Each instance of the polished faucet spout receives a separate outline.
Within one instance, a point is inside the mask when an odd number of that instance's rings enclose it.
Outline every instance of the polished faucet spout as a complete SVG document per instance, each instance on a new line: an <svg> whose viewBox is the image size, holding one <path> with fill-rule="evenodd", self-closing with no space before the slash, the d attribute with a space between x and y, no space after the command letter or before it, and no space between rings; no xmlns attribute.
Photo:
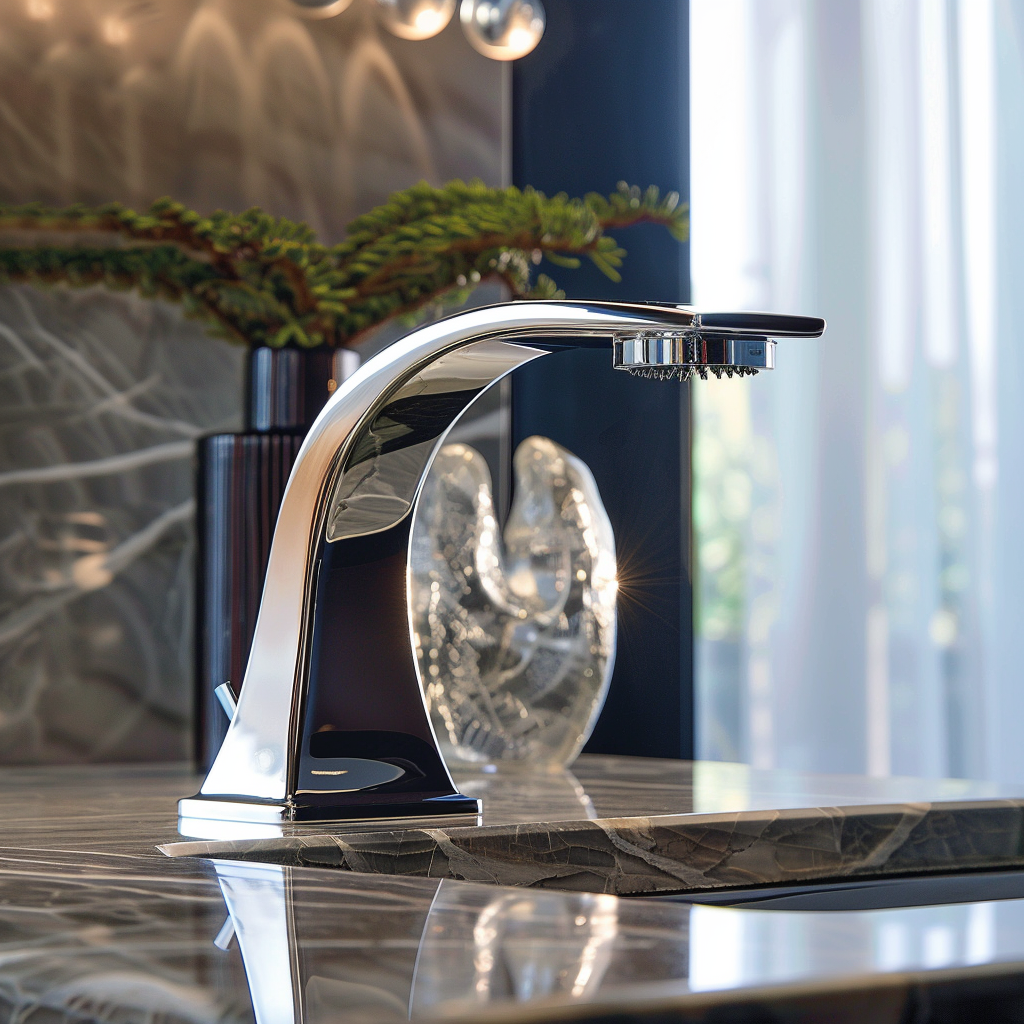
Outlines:
<svg viewBox="0 0 1024 1024"><path fill-rule="evenodd" d="M336 391L314 423L297 456L279 512L255 634L239 700L220 751L198 795L178 803L182 818L259 822L431 818L479 814L479 802L459 794L439 752L426 709L414 653L408 596L410 527L425 476L449 429L479 394L519 366L564 346L611 346L615 367L652 377L745 373L774 366L774 337L821 335L825 322L816 318L751 313L702 314L686 307L637 303L532 301L477 308L422 327L368 361Z"/></svg>

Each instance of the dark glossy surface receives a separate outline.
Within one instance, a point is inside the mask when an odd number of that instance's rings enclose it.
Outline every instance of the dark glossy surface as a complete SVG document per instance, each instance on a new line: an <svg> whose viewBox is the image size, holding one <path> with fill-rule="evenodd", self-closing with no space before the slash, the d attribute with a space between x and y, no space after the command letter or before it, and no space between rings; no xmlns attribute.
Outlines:
<svg viewBox="0 0 1024 1024"><path fill-rule="evenodd" d="M257 431L293 431L304 435L334 390L358 366L359 358L355 352L342 349L336 350L325 347L311 349L258 347L250 352L247 384L246 419L248 428Z"/></svg>
<svg viewBox="0 0 1024 1024"><path fill-rule="evenodd" d="M757 888L662 898L718 906L741 906L761 909L807 911L832 911L889 909L987 901L1024 899L1024 870L1007 871L971 871L952 874L929 875Z"/></svg>
<svg viewBox="0 0 1024 1024"><path fill-rule="evenodd" d="M962 1020L1015 1020L1024 995L1024 901L840 913L771 912L477 884L160 856L152 845L173 835L174 798L195 788L195 777L172 769L7 770L0 775L0 1020L61 1022L249 1022L272 1024L422 1020L637 1020L916 1023ZM590 797L549 780L480 780L493 816L515 818L526 811L566 813L573 799L588 799L606 815L625 806L749 808L779 802L898 799L993 795L992 788L961 783L830 778L756 772L737 765L697 765L590 758L578 766Z"/></svg>

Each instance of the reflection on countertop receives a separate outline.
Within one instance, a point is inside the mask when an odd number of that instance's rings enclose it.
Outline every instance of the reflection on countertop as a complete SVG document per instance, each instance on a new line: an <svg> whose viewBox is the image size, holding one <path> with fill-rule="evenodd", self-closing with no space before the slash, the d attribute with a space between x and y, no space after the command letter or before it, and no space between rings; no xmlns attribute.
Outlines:
<svg viewBox="0 0 1024 1024"><path fill-rule="evenodd" d="M816 1020L929 1021L931 1016L903 1016L929 1005L933 1011L971 996L1024 999L1024 901L853 913L773 913L432 880L335 873L238 862L139 861L103 854L25 856L0 854L5 896L0 908L0 1014L8 1020L153 1022L313 1024L431 1019L522 1019L709 1020L727 1004L737 1020L810 1021ZM848 1005L863 1016L840 1016Z"/></svg>
<svg viewBox="0 0 1024 1024"><path fill-rule="evenodd" d="M175 837L174 800L196 784L188 773L150 767L75 770L17 769L0 772L0 1020L185 1022L284 1024L421 1019L718 1020L728 1005L729 1020L863 1020L886 1022L939 1020L965 1001L993 1012L959 1019L997 1019L995 1011L1024 1005L1024 900L863 912L811 913L737 909L431 878L395 877L219 859L165 858L154 847ZM855 806L856 801L998 800L1008 794L960 783L774 777L735 766L586 758L575 773L596 814L608 820L623 810L675 813L710 795L708 779L717 777L722 804L734 813L756 801L802 799ZM520 811L532 786L521 779L482 784L494 815L500 812L499 792L515 791Z"/></svg>
<svg viewBox="0 0 1024 1024"><path fill-rule="evenodd" d="M359 878L358 885L328 890L313 884L309 873L274 865L216 862L215 867L244 960L259 1023L297 1020L311 1024L343 1019L384 1021L437 1016L476 1016L487 1009L528 1002L550 1011L581 1003L638 1005L669 1000L696 1011L721 1001L722 993L769 986L802 986L828 978L851 981L877 972L920 971L965 967L1024 957L1024 901L841 914L781 913L622 900L610 896L502 889L464 883ZM346 920L342 942L338 922Z"/></svg>

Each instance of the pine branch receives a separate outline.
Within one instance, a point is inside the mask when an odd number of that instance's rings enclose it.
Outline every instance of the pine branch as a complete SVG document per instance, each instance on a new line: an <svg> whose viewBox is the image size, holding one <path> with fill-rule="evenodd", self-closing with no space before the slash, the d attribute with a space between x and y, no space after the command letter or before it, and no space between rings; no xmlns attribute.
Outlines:
<svg viewBox="0 0 1024 1024"><path fill-rule="evenodd" d="M625 253L605 231L641 223L661 224L682 241L689 223L675 193L661 199L656 188L641 191L622 184L612 196L589 195L581 201L562 194L550 198L532 189L489 189L480 183L455 181L437 189L422 183L390 197L387 202L352 222L345 242L329 248L317 242L311 228L254 209L238 215L218 211L206 218L164 198L143 215L114 204L95 209L78 206L56 211L40 206L0 207L0 280L78 286L100 284L181 303L187 315L202 319L216 334L253 345L344 346L393 316L412 322L426 307L460 303L480 280L501 280L515 297L554 297L562 293L544 273L531 283L531 269L544 258L561 267L575 267L585 257L615 281Z"/></svg>

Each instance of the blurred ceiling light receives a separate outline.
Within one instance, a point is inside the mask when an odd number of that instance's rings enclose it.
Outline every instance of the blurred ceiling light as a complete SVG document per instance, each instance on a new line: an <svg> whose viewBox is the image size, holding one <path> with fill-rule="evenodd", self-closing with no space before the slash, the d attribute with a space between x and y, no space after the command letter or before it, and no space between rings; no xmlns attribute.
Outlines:
<svg viewBox="0 0 1024 1024"><path fill-rule="evenodd" d="M34 20L48 20L54 17L55 11L53 0L27 0L26 11L28 17Z"/></svg>
<svg viewBox="0 0 1024 1024"><path fill-rule="evenodd" d="M539 0L461 0L460 18L465 34L474 48L487 57L498 60L514 60L524 56L533 50L542 37L546 22L544 8Z"/></svg>
<svg viewBox="0 0 1024 1024"><path fill-rule="evenodd" d="M411 40L421 40L429 38L441 32L449 23L455 10L456 0L375 0L384 24L392 33L401 38Z"/></svg>
<svg viewBox="0 0 1024 1024"><path fill-rule="evenodd" d="M465 34L473 47L483 55L495 60L510 61L524 56L534 49L544 33L546 18L541 0L461 0L460 17ZM451 21L458 0L374 0L382 23L395 35L406 40L424 40L439 34ZM309 18L329 18L344 12L353 0L288 0L291 8ZM54 0L27 0L31 3L51 4Z"/></svg>
<svg viewBox="0 0 1024 1024"><path fill-rule="evenodd" d="M347 9L353 0L291 0L291 5L308 18L318 19L334 17Z"/></svg>
<svg viewBox="0 0 1024 1024"><path fill-rule="evenodd" d="M101 29L102 36L105 42L111 45L123 45L129 40L131 35L129 27L123 19L114 15L109 15L102 20Z"/></svg>

